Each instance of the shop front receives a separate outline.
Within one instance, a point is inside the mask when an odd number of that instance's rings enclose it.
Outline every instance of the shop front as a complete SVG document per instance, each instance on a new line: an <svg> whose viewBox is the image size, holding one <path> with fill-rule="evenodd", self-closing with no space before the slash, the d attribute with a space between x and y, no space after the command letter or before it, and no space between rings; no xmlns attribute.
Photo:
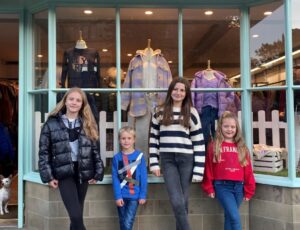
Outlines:
<svg viewBox="0 0 300 230"><path fill-rule="evenodd" d="M238 115L247 146L250 148L257 186L256 196L249 202L244 202L241 208L243 229L298 229L300 225L300 202L298 198L300 191L300 147L299 143L300 133L300 17L297 13L300 3L296 0L252 0L176 1L172 0L154 1L85 1L67 0L21 1L9 0L0 3L0 41L3 45L0 55L0 123L11 146L11 154L5 153L12 167L6 169L7 163L1 160L0 174L11 175L15 180L13 189L14 199L10 201L14 216L0 215L0 226L15 226L30 229L67 229L69 224L67 214L58 191L51 189L40 180L38 169L38 144L41 127L49 114L68 88L78 86L86 92L94 117L99 125L101 156L105 166L105 176L102 182L89 187L85 205L84 214L87 229L118 229L118 218L113 195L111 174L112 158L118 150L117 133L120 127L128 124L134 127L137 133L136 147L148 157L149 124L152 110L158 105L170 82L175 77L182 77L191 81L193 95L202 94L222 93L227 95L226 109ZM134 229L175 229L175 222L162 177L155 177L149 172L148 182L149 188L147 204L139 209ZM189 216L193 229L223 229L223 210L216 201L209 198L201 191L198 183L192 183L189 203ZM215 72L225 83L225 88L209 82ZM207 140L214 132L215 126L206 124ZM140 76L139 84L133 81L136 76ZM205 84L197 78L206 77ZM141 107L135 106L137 96ZM142 75L138 75L141 68L145 71ZM214 108L218 110L220 105L216 103ZM204 124L207 119L201 119Z"/></svg>

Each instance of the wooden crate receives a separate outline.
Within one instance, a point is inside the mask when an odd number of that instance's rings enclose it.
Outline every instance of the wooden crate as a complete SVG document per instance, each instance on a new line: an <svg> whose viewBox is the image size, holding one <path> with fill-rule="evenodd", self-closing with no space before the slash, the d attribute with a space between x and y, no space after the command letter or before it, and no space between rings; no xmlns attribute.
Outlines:
<svg viewBox="0 0 300 230"><path fill-rule="evenodd" d="M260 159L257 159L255 156L253 159L253 167L254 171L267 172L271 172L275 173L281 171L283 168L283 161L280 156L276 153L269 153L269 154Z"/></svg>

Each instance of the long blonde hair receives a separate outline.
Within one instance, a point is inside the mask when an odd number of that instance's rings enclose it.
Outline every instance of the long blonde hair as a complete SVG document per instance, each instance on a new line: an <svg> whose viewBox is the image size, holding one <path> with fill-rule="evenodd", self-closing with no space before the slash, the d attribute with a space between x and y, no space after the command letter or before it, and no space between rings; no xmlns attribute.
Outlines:
<svg viewBox="0 0 300 230"><path fill-rule="evenodd" d="M94 141L98 141L99 135L98 128L93 114L89 105L88 102L86 95L80 88L75 87L70 89L69 89L65 94L62 99L51 112L48 117L53 116L57 116L59 112L66 112L66 107L65 105L67 98L71 93L76 92L80 94L82 99L82 106L79 112L79 116L81 117L82 121L82 126L85 133L87 137Z"/></svg>
<svg viewBox="0 0 300 230"><path fill-rule="evenodd" d="M237 118L236 115L228 111L225 111L221 116L218 121L218 122L214 144L214 157L213 162L218 163L216 162L220 162L221 158L222 142L224 141L224 137L222 131L222 126L224 119L232 119L235 121L236 125L236 133L234 137L234 142L236 143L238 152L238 158L241 166L243 167L247 165L248 164L247 157L248 153L249 155L249 151L246 145L242 136L242 132Z"/></svg>

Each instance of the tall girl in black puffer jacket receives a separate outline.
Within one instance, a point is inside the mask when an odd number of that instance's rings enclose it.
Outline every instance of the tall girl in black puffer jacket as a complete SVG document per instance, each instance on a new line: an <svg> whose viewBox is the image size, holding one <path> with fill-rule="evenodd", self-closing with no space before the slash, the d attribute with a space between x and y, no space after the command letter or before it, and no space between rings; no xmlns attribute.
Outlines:
<svg viewBox="0 0 300 230"><path fill-rule="evenodd" d="M71 88L50 114L41 131L39 146L39 169L41 178L44 183L49 183L50 188L59 188L61 196L70 218L70 230L85 230L83 219L83 214L84 202L88 186L88 184L95 184L97 180L102 180L104 170L103 163L100 156L98 143L99 135L96 123L87 100L85 93L80 88Z"/></svg>

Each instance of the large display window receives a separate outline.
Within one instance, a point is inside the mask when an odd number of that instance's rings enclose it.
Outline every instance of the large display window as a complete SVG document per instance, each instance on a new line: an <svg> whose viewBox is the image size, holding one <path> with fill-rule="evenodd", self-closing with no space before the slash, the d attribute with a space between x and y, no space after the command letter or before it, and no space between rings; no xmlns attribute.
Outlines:
<svg viewBox="0 0 300 230"><path fill-rule="evenodd" d="M245 124L251 125L251 133L244 133L252 153L258 144L275 145L269 138L277 134L266 131L258 135L254 123L258 121L260 111L264 111L266 118L265 122L269 122L274 111L278 111L279 117L276 125L283 121L288 126L288 120L285 114L287 100L284 96L287 86L286 82L287 76L284 44L286 39L284 18L285 12L283 1L275 1L271 3L250 7L248 12L238 6L223 8L196 7L192 8L127 8L104 8L100 6L88 7L56 7L33 14L32 22L33 34L32 58L34 69L32 73L34 89L30 93L36 98L31 102L35 111L42 114L33 116L36 130L43 124L45 117L68 88L78 85L87 93L92 110L100 128L101 153L109 175L111 158L118 151L117 130L127 124L134 126L137 131L136 147L147 154L148 150L148 136L151 113L156 106L163 103L167 88L174 77L184 77L190 81L195 102L200 95L226 95L226 109L236 112L246 130ZM243 114L242 108L250 107L262 94L266 101L274 100L259 111L256 106L252 106L251 115ZM250 62L246 64L241 54L250 54ZM34 146L38 144L38 131L35 131ZM141 74L143 79L139 82L131 80ZM48 52L48 47L56 47L56 52ZM249 15L249 27L244 23ZM210 82L205 85L200 79L205 79ZM136 110L137 101L143 105ZM198 110L200 116L204 116L200 107ZM35 116L40 116L40 120L37 124ZM48 31L55 31L53 38ZM284 137L284 142L281 146L288 146ZM143 68L142 73L137 72L138 68ZM35 157L32 165L37 165ZM250 123L242 121L249 118ZM250 48L245 44L249 40ZM275 172L271 172L272 175L280 175ZM200 119L205 123L205 116ZM54 64L47 59L55 60ZM249 36L245 33L249 28ZM257 174L263 172L256 169ZM280 138L283 131L279 130ZM209 135L214 135L211 129ZM215 116L216 121L220 113ZM287 169L284 175L288 175ZM287 168L287 163L283 161Z"/></svg>

